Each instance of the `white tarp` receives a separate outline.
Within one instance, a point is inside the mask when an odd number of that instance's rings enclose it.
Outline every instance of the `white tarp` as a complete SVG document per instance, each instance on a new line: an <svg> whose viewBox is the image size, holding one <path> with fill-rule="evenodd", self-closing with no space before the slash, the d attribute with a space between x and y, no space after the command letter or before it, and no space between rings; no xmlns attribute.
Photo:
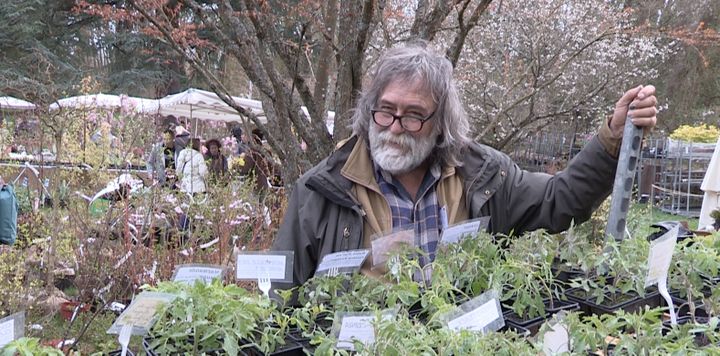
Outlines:
<svg viewBox="0 0 720 356"><path fill-rule="evenodd" d="M238 122L243 120L239 113L220 99L218 95L212 92L191 88L186 91L165 97L158 100L159 104L159 113L163 115L172 115L178 117L184 117L192 119L231 122ZM240 106L252 111L255 115L256 113L264 123L264 115L261 102L254 100L236 97L232 97L235 102Z"/></svg>
<svg viewBox="0 0 720 356"><path fill-rule="evenodd" d="M100 93L94 94L82 95L60 99L49 106L49 110L68 109L84 109L101 108L111 110L124 108L128 111L151 114L157 113L158 109L158 100L142 98L131 97L123 95L117 95Z"/></svg>
<svg viewBox="0 0 720 356"><path fill-rule="evenodd" d="M704 192L704 196L698 226L701 229L709 225L712 225L714 221L710 216L712 210L720 208L720 137L716 144L714 152L709 164L708 168L702 183L701 188Z"/></svg>
<svg viewBox="0 0 720 356"><path fill-rule="evenodd" d="M5 110L32 110L36 108L36 105L27 101L8 96L0 97L0 109Z"/></svg>

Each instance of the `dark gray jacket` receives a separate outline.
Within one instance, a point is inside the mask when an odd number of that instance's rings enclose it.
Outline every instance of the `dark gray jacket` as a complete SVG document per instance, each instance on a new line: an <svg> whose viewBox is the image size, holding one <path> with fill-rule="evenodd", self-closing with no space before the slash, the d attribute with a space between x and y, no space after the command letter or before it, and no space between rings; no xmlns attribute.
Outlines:
<svg viewBox="0 0 720 356"><path fill-rule="evenodd" d="M464 160L463 165L455 170L461 176L469 218L490 216L489 230L494 233L515 234L542 228L552 232L559 232L568 228L573 220L577 223L587 220L595 208L609 195L613 183L617 160L608 153L596 136L569 164L567 168L553 176L542 173L533 173L520 169L507 155L484 145L472 144L462 156ZM285 215L272 249L294 251L294 285L302 284L313 275L317 265L326 254L341 251L361 248L363 240L363 220L366 214L352 193L353 183L340 173L357 141L354 137L301 177L293 189ZM280 289L288 286L274 285Z"/></svg>

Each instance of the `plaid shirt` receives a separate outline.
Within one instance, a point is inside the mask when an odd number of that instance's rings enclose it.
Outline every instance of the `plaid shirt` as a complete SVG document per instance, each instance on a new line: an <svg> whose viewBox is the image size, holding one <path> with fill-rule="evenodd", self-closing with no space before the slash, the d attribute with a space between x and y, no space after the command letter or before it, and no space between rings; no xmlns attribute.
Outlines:
<svg viewBox="0 0 720 356"><path fill-rule="evenodd" d="M407 230L414 229L416 246L420 247L427 255L419 258L420 265L424 266L434 260L441 227L440 214L440 208L437 200L436 187L441 175L441 166L435 162L427 172L419 188L416 202L412 199L409 193L388 173L375 164L375 174L381 192L389 203L392 215L392 227L393 231Z"/></svg>

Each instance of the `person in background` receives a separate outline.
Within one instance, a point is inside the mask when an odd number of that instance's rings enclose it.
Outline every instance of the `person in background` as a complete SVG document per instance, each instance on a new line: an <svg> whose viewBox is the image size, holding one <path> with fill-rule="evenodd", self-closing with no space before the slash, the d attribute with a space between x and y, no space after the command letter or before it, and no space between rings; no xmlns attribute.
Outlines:
<svg viewBox="0 0 720 356"><path fill-rule="evenodd" d="M189 144L190 138L190 133L184 126L180 125L179 125L175 127L175 136L174 140L175 144L178 148L179 152L180 151L185 148Z"/></svg>
<svg viewBox="0 0 720 356"><path fill-rule="evenodd" d="M246 138L241 127L237 126L235 126L232 130L232 135L235 139L237 143L237 152L235 152L239 155L243 155L242 154L249 150L249 148L246 141Z"/></svg>
<svg viewBox="0 0 720 356"><path fill-rule="evenodd" d="M208 173L207 167L203 156L200 150L200 138L192 138L189 145L179 153L176 163L179 181L179 186L180 190L191 195L195 195L206 191L205 179Z"/></svg>
<svg viewBox="0 0 720 356"><path fill-rule="evenodd" d="M240 173L247 176L250 175L254 176L255 182L254 181L255 188L262 196L266 193L271 184L268 178L273 177L272 167L273 167L266 157L270 154L263 149L263 140L264 136L260 130L254 129L252 133L254 144L248 147L240 157L242 158L243 162Z"/></svg>
<svg viewBox="0 0 720 356"><path fill-rule="evenodd" d="M408 227L422 253L417 256L419 265L424 266L433 261L441 234L448 226L477 218L489 219L486 232L518 235L541 228L555 234L588 219L593 211L611 192L626 118L631 116L633 124L649 130L656 125L657 103L654 86L638 86L625 92L616 104L614 112L602 125L598 133L568 165L566 169L553 175L523 171L505 154L490 147L473 142L470 135L470 123L453 78L453 65L443 55L432 51L424 41L388 50L378 62L371 79L359 97L353 116L353 135L338 145L331 155L299 178L292 191L284 218L272 247L274 251L294 251L293 285L301 284L311 277L325 255L341 251L371 248L373 238ZM364 274L373 275L371 255L361 269ZM289 285L273 284L277 288L285 288Z"/></svg>
<svg viewBox="0 0 720 356"><path fill-rule="evenodd" d="M171 129L166 129L162 135L162 141L154 145L146 162L146 168L149 175L153 182L165 187L169 187L173 189L176 187L176 162L181 149L175 142L175 130Z"/></svg>
<svg viewBox="0 0 720 356"><path fill-rule="evenodd" d="M222 180L228 169L228 162L226 157L221 151L222 146L219 140L215 139L210 139L205 144L208 150L207 154L205 158L208 168L210 179L214 181Z"/></svg>

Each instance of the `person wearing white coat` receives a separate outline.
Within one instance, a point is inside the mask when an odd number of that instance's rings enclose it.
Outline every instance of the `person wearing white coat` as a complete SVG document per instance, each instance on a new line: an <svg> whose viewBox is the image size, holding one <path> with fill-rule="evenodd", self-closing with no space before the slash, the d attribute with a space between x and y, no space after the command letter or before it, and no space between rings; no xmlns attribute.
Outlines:
<svg viewBox="0 0 720 356"><path fill-rule="evenodd" d="M200 150L200 140L197 138L193 138L188 146L180 152L176 163L177 171L180 181L180 190L189 194L193 195L197 193L204 193L206 190L205 179L208 172L204 158Z"/></svg>

